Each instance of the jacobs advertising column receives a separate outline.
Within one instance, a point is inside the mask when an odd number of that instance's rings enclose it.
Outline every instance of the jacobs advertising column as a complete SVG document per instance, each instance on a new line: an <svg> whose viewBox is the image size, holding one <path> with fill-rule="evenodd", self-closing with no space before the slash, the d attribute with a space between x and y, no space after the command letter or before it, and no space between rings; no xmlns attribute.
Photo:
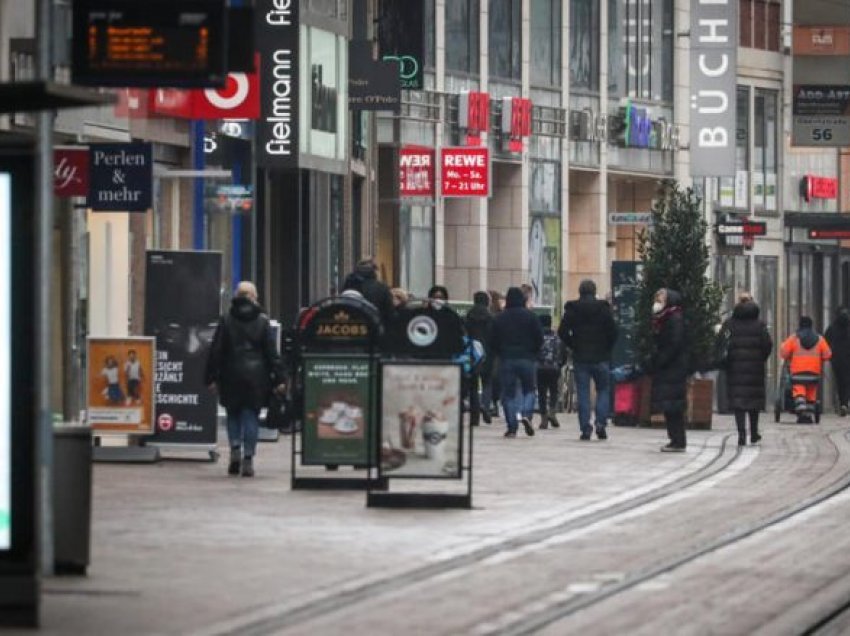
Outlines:
<svg viewBox="0 0 850 636"><path fill-rule="evenodd" d="M217 426L217 395L208 390L203 379L210 345L218 322L220 306L222 255L217 252L152 251L147 253L145 299L145 333L156 338L155 385L155 431L152 442L160 446L205 451L216 457Z"/></svg>

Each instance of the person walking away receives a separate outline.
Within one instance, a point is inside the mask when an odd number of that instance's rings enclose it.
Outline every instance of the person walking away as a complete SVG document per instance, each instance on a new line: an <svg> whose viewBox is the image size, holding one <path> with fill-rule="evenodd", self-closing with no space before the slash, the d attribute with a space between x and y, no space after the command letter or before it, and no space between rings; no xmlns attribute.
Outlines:
<svg viewBox="0 0 850 636"><path fill-rule="evenodd" d="M515 438L518 426L517 415L521 415L521 420L525 433L529 436L533 436L535 432L531 424L535 402L536 359L543 342L543 331L538 318L529 310L525 308L525 298L521 289L517 287L511 287L507 293L505 310L494 319L490 335L489 349L498 359L503 408L507 426L505 438ZM518 382L522 393L517 395L516 387Z"/></svg>
<svg viewBox="0 0 850 636"><path fill-rule="evenodd" d="M256 288L249 280L239 283L229 311L220 318L213 340L206 368L206 382L210 389L218 391L220 404L227 410L227 427L230 452L228 474L254 477L253 460L256 454L259 423L259 412L267 403L272 388L279 393L284 393L284 369L274 341L269 319L259 306Z"/></svg>
<svg viewBox="0 0 850 636"><path fill-rule="evenodd" d="M835 319L826 331L825 337L832 352L831 366L834 374L838 398L840 416L845 417L850 409L850 312L847 308L843 307L838 309Z"/></svg>
<svg viewBox="0 0 850 636"><path fill-rule="evenodd" d="M806 380L806 382L792 383L792 394L795 404L795 410L798 416L797 423L806 424L812 424L811 414L818 396L818 385L822 371L824 361L829 360L832 355L830 348L825 339L814 330L812 318L803 315L799 322L799 327L796 333L788 337L782 344L780 348L780 357L788 362L792 379Z"/></svg>
<svg viewBox="0 0 850 636"><path fill-rule="evenodd" d="M750 426L750 443L755 444L761 440L758 427L759 413L765 409L766 403L766 362L772 350L773 343L765 323L759 319L759 307L749 294L742 294L730 317L722 327L722 337L728 338L725 366L728 401L734 413L738 434L738 446L746 446L746 420L748 415Z"/></svg>
<svg viewBox="0 0 850 636"><path fill-rule="evenodd" d="M652 378L651 402L652 412L664 414L669 439L669 443L661 448L661 452L686 452L686 437L684 421L684 413L686 405L686 388L688 365L684 322L680 293L670 289L659 289L655 295L652 311L653 350L648 371Z"/></svg>
<svg viewBox="0 0 850 636"><path fill-rule="evenodd" d="M484 291L478 291L473 296L473 305L466 315L464 323L469 337L481 343L484 347L484 360L471 379L472 389L477 395L479 386L481 386L480 407L475 412L471 412L470 421L472 425L477 425L480 417L487 424L491 424L492 392L492 379L493 365L491 352L487 349L493 317L489 309L490 299L489 294Z"/></svg>
<svg viewBox="0 0 850 636"><path fill-rule="evenodd" d="M343 286L343 291L353 289L361 293L365 299L377 308L384 323L390 319L394 311L393 298L389 287L377 278L378 266L372 258L365 258L357 263L353 272L346 277Z"/></svg>
<svg viewBox="0 0 850 636"><path fill-rule="evenodd" d="M596 298L596 283L586 278L579 284L579 299L566 302L558 334L565 345L572 350L578 403L580 439L585 441L590 440L593 429L590 420L590 384L592 379L596 391L595 428L598 439L603 440L607 439L606 427L610 404L610 362L613 348L617 338L618 331L610 304Z"/></svg>
<svg viewBox="0 0 850 636"><path fill-rule="evenodd" d="M501 390L499 377L498 360L495 356L491 356L490 395L486 402L489 402L491 417L499 417L499 405L501 397ZM490 297L490 311L494 318L504 310L505 306L505 298L501 292L494 290L488 290ZM482 400L487 399L483 395Z"/></svg>
<svg viewBox="0 0 850 636"><path fill-rule="evenodd" d="M561 369L565 361L565 349L560 337L552 330L552 316L548 313L539 317L543 331L543 343L537 361L537 381L538 401L541 417L540 429L547 429L550 424L557 429L560 425L555 413L558 394L558 385Z"/></svg>

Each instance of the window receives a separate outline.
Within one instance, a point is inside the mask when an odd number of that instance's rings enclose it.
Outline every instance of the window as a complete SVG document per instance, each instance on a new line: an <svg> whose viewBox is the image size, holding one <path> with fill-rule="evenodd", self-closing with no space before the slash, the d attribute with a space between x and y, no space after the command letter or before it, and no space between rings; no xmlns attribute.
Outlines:
<svg viewBox="0 0 850 636"><path fill-rule="evenodd" d="M454 0L446 3L445 11L446 55L446 70L451 71L458 71L466 73L479 73L479 0Z"/></svg>
<svg viewBox="0 0 850 636"><path fill-rule="evenodd" d="M436 66L435 57L435 0L424 0L423 17L424 15L424 32L425 36L424 43L424 48L425 66L432 69Z"/></svg>
<svg viewBox="0 0 850 636"><path fill-rule="evenodd" d="M574 0L570 4L570 86L574 88L598 91L599 61L599 20L598 3L594 0Z"/></svg>
<svg viewBox="0 0 850 636"><path fill-rule="evenodd" d="M491 77L520 81L521 74L521 0L489 0L489 72Z"/></svg>
<svg viewBox="0 0 850 636"><path fill-rule="evenodd" d="M738 86L736 97L736 170L741 171L747 171L749 167L749 87Z"/></svg>
<svg viewBox="0 0 850 636"><path fill-rule="evenodd" d="M673 0L609 0L609 89L613 96L622 96L652 101L672 101L673 39Z"/></svg>
<svg viewBox="0 0 850 636"><path fill-rule="evenodd" d="M781 4L779 0L740 0L740 45L744 47L775 51L779 51L780 39L780 16Z"/></svg>
<svg viewBox="0 0 850 636"><path fill-rule="evenodd" d="M775 188L778 157L777 140L778 133L777 110L778 95L776 91L757 89L755 93L754 104L753 158L752 165L755 206L770 209L775 209Z"/></svg>
<svg viewBox="0 0 850 636"><path fill-rule="evenodd" d="M561 82L561 4L560 0L532 0L531 13L531 83L540 86L559 86Z"/></svg>

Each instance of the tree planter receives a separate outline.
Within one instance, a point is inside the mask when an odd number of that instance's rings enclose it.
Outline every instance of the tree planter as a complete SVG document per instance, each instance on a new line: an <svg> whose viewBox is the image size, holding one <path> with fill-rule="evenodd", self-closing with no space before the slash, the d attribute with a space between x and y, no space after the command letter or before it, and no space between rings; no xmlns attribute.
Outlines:
<svg viewBox="0 0 850 636"><path fill-rule="evenodd" d="M713 393L714 381L710 379L689 379L687 387L687 396L685 416L686 429L694 430L711 430L713 411ZM650 376L644 376L641 380L641 394L640 425L655 428L665 428L665 422L663 414L651 414L651 393L652 381Z"/></svg>

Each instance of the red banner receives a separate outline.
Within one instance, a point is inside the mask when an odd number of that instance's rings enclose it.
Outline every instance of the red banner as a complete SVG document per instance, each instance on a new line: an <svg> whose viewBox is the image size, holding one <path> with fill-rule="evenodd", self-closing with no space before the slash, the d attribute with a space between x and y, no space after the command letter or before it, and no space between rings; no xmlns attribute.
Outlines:
<svg viewBox="0 0 850 636"><path fill-rule="evenodd" d="M481 92L470 92L460 94L459 105L459 126L467 130L466 145L481 145L481 133L489 131L489 122L490 118L489 107L489 94Z"/></svg>
<svg viewBox="0 0 850 636"><path fill-rule="evenodd" d="M818 177L807 174L804 178L804 190L805 200L809 201L813 199L836 199L838 196L838 180L834 178Z"/></svg>
<svg viewBox="0 0 850 636"><path fill-rule="evenodd" d="M485 148L453 147L441 149L441 171L442 195L452 197L489 196L489 150Z"/></svg>
<svg viewBox="0 0 850 636"><path fill-rule="evenodd" d="M404 146L400 149L399 160L399 173L400 177L399 190L401 197L414 197L433 198L435 190L434 185L434 174L435 152L433 148L421 146Z"/></svg>
<svg viewBox="0 0 850 636"><path fill-rule="evenodd" d="M114 108L114 113L116 117L125 117L133 119L148 119L151 112L151 106L152 98L151 91L144 89L130 88L132 89L123 89L116 91L116 102Z"/></svg>
<svg viewBox="0 0 850 636"><path fill-rule="evenodd" d="M54 150L54 194L59 197L87 196L89 191L89 150L86 146L78 148L61 148Z"/></svg>
<svg viewBox="0 0 850 636"><path fill-rule="evenodd" d="M522 138L527 137L531 135L531 125L532 103L530 99L522 98L512 98L511 105L511 125L510 130L509 151L518 153L522 151Z"/></svg>

